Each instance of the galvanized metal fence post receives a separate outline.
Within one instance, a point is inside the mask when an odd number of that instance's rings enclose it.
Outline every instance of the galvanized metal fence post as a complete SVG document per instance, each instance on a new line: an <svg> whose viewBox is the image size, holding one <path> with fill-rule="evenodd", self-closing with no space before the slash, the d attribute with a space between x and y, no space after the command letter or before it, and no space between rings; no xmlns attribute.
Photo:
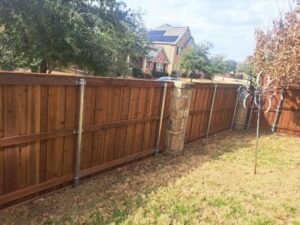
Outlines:
<svg viewBox="0 0 300 225"><path fill-rule="evenodd" d="M259 139L260 123L261 106L261 96L262 95L258 94L259 104L257 105L258 109L257 114L257 119L256 136L256 146L254 160L254 174L258 173L257 172L257 160L259 148Z"/></svg>
<svg viewBox="0 0 300 225"><path fill-rule="evenodd" d="M158 133L156 146L155 151L155 153L156 157L159 153L159 149L161 137L162 127L165 108L166 97L168 84L165 82L164 84L163 93L161 109L160 116L159 124L159 128Z"/></svg>
<svg viewBox="0 0 300 225"><path fill-rule="evenodd" d="M217 84L215 84L213 96L211 107L210 112L209 118L207 131L206 134L206 138L208 138L211 124L212 116L214 108L215 100L217 89Z"/></svg>
<svg viewBox="0 0 300 225"><path fill-rule="evenodd" d="M251 121L253 113L253 107L252 102L250 106L251 108L250 113L247 124L247 129L249 129L251 124Z"/></svg>
<svg viewBox="0 0 300 225"><path fill-rule="evenodd" d="M280 100L277 105L275 117L273 122L271 131L274 132L275 132L276 128L276 127L278 120L280 109L283 99L283 92L281 89Z"/></svg>
<svg viewBox="0 0 300 225"><path fill-rule="evenodd" d="M237 90L237 94L235 106L232 119L231 124L231 131L233 130L235 118L236 117L236 113L239 99L239 97L241 90L241 85L240 85Z"/></svg>
<svg viewBox="0 0 300 225"><path fill-rule="evenodd" d="M86 82L85 79L81 79L75 83L77 84L75 85L79 85L79 108L78 121L78 125L77 130L74 131L77 135L76 158L75 163L75 168L74 185L76 188L79 184L80 176L80 171L81 151L82 136L83 128L82 130L83 118L83 113L84 95Z"/></svg>

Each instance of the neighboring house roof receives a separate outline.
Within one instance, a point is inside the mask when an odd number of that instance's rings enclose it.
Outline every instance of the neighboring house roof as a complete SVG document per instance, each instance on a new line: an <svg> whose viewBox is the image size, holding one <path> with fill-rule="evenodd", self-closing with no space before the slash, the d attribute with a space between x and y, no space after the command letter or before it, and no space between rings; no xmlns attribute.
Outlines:
<svg viewBox="0 0 300 225"><path fill-rule="evenodd" d="M162 48L156 48L151 50L150 50L147 56L147 60L152 61L157 54Z"/></svg>
<svg viewBox="0 0 300 225"><path fill-rule="evenodd" d="M184 45L185 46L194 45L195 43L193 37L191 36Z"/></svg>
<svg viewBox="0 0 300 225"><path fill-rule="evenodd" d="M148 33L148 37L151 42L156 43L164 43L177 44L186 32L189 32L189 27L173 27L167 24L165 24L152 30Z"/></svg>
<svg viewBox="0 0 300 225"><path fill-rule="evenodd" d="M159 63L163 63L168 64L169 62L168 58L167 57L163 48L161 47L157 47L153 49L148 53L147 58L147 60L150 61Z"/></svg>

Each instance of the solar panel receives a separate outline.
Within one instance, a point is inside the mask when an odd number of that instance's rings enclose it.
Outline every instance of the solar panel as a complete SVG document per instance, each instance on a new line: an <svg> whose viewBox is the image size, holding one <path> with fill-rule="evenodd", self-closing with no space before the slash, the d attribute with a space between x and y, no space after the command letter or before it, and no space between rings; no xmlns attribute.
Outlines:
<svg viewBox="0 0 300 225"><path fill-rule="evenodd" d="M163 36L153 35L149 35L149 39L150 41L165 42L175 42L177 40L178 36Z"/></svg>
<svg viewBox="0 0 300 225"><path fill-rule="evenodd" d="M165 35L163 34L167 31L161 30L163 31L158 31L152 30L154 31L150 31L149 34L151 36L157 35L160 36Z"/></svg>

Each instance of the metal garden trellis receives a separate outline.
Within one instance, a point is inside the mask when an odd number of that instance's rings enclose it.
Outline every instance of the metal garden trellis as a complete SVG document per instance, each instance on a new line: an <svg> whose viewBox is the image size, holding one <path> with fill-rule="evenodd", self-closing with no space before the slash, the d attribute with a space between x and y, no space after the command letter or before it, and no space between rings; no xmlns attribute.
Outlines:
<svg viewBox="0 0 300 225"><path fill-rule="evenodd" d="M261 73L259 73L255 79L251 79L256 76L252 76L249 81L250 83L247 87L247 85L240 86L239 91L238 89L239 94L239 98L243 98L243 105L245 109L251 108L251 115L253 111L257 113L256 139L256 144L254 158L254 174L258 173L257 172L257 161L259 148L260 126L260 116L262 111L269 112L272 106L272 101L274 100L277 93L277 89L273 90L273 85L275 80L273 80L268 77L262 78ZM267 108L265 109L262 108L262 105L267 105ZM248 128L249 128L250 123L249 121ZM249 103L249 106L246 104ZM278 110L275 112L278 113Z"/></svg>

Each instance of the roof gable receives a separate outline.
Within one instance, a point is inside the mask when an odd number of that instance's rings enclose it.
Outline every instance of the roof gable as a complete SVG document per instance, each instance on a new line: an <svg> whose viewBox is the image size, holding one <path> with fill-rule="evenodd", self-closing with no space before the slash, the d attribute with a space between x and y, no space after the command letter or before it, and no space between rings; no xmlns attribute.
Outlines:
<svg viewBox="0 0 300 225"><path fill-rule="evenodd" d="M164 49L160 47L161 48L157 48L150 51L147 56L147 60L150 61L160 63L168 64L169 62L169 61L165 53Z"/></svg>

